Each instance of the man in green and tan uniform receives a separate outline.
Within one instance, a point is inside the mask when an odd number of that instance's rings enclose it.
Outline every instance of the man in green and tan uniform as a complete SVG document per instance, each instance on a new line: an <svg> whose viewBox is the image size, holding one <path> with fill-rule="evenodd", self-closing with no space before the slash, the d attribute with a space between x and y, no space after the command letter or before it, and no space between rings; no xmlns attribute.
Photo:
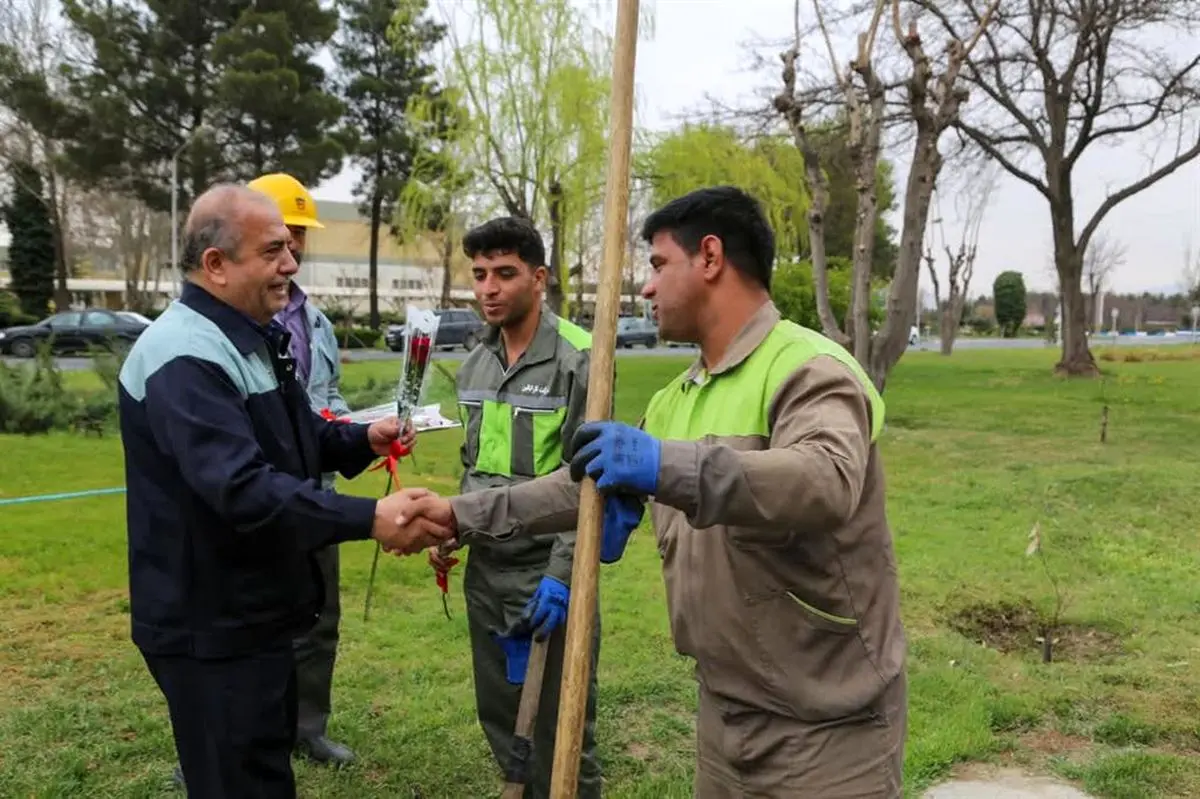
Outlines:
<svg viewBox="0 0 1200 799"><path fill-rule="evenodd" d="M582 424L574 436L570 468L526 484L446 499L427 497L410 510L454 527L460 542L474 546L485 537L507 542L558 531L576 520L579 480L588 474L605 496L601 561L617 561L642 515L642 500L652 496L651 513L664 572L672 632L678 651L695 659L699 690L695 795L704 799L759 797L900 798L906 722L905 634L900 618L896 562L885 507L884 474L877 443L884 419L884 401L850 353L825 337L781 318L768 295L775 239L758 203L735 187L701 189L669 203L646 219L641 235L651 246L652 276L643 291L659 319L662 339L698 342L701 358L652 397L641 428L608 421Z"/></svg>
<svg viewBox="0 0 1200 799"><path fill-rule="evenodd" d="M463 238L464 253L472 259L475 296L489 328L485 338L468 356L457 373L457 394L466 435L461 451L464 470L461 486L463 492L521 483L560 469L569 457L571 437L584 418L591 335L544 307L542 300L548 275L541 236L529 222L514 218L498 218L473 229ZM575 533L564 531L555 536L498 541L484 537L472 543L465 571L464 584L472 651L478 717L501 769L507 769L531 639L550 637L526 796L548 798L562 667L565 628ZM595 668L599 645L599 621L597 617L592 676L578 795L582 799L600 798L601 776L593 734L595 710ZM446 572L453 563L432 549L429 558L435 570Z"/></svg>

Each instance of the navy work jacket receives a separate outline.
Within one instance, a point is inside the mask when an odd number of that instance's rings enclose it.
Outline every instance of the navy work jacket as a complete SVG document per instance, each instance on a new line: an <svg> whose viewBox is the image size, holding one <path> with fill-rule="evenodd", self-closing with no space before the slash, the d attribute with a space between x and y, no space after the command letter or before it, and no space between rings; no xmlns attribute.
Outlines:
<svg viewBox="0 0 1200 799"><path fill-rule="evenodd" d="M365 425L328 422L312 411L288 354L288 333L275 322L265 327L188 281L180 297L141 335L124 362L119 381L119 411L126 470L129 576L133 642L146 653L211 658L237 656L278 645L310 629L325 598L314 551L332 543L370 538L376 500L336 494L320 487L321 472L337 471L352 479L374 460Z"/></svg>

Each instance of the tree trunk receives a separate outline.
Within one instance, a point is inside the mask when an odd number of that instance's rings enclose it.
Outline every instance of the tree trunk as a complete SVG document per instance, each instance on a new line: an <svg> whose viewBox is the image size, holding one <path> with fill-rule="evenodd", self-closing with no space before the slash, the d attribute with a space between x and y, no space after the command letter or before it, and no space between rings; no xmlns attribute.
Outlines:
<svg viewBox="0 0 1200 799"><path fill-rule="evenodd" d="M452 232L447 228L443 233L442 270L442 281L440 307L445 309L450 307L451 299L452 273L452 258L454 250Z"/></svg>
<svg viewBox="0 0 1200 799"><path fill-rule="evenodd" d="M557 180L552 180L548 191L549 199L548 206L551 225L552 244L550 258L547 292L547 302L556 314L565 315L567 311L564 307L565 299L564 285L565 277L562 271L564 243L563 226L563 194L561 186Z"/></svg>
<svg viewBox="0 0 1200 799"><path fill-rule="evenodd" d="M952 307L948 307L942 310L940 320L940 353L944 356L949 356L952 354L957 328L954 311Z"/></svg>
<svg viewBox="0 0 1200 799"><path fill-rule="evenodd" d="M54 230L55 256L56 285L54 295L56 310L61 311L70 307L70 293L67 285L68 271L66 239L61 222L61 215L55 214L58 219L53 226Z"/></svg>
<svg viewBox="0 0 1200 799"><path fill-rule="evenodd" d="M369 326L374 330L379 330L380 322L378 302L378 257L379 237L381 224L382 196L377 187L372 196L371 207L369 256Z"/></svg>
<svg viewBox="0 0 1200 799"><path fill-rule="evenodd" d="M931 197L942 162L937 146L937 136L919 131L914 148L914 154L906 185L901 237L894 274L888 296L886 317L881 331L874 337L868 372L877 389L882 392L888 375L907 348L909 333L915 316L922 245L928 219Z"/></svg>
<svg viewBox="0 0 1200 799"><path fill-rule="evenodd" d="M583 264L581 260L577 265L576 286L576 296L575 321L579 321L583 316L585 277Z"/></svg>
<svg viewBox="0 0 1200 799"><path fill-rule="evenodd" d="M852 339L854 356L861 364L868 365L872 334L870 326L871 288L870 284L877 215L877 198L875 188L875 174L879 151L879 132L867 133L867 141L860 147L852 148L852 158L855 164L857 199L857 213L853 239L853 279L848 324ZM871 126L881 126L882 122L870 121Z"/></svg>
<svg viewBox="0 0 1200 799"><path fill-rule="evenodd" d="M1052 223L1054 235L1056 269L1058 273L1062 301L1061 358L1055 368L1056 372L1064 375L1093 377L1098 374L1097 366L1088 346L1086 306L1082 289L1082 253L1075 240L1072 203L1068 200L1052 201ZM1058 196L1068 198L1071 194L1065 193Z"/></svg>
<svg viewBox="0 0 1200 799"><path fill-rule="evenodd" d="M54 165L50 165L48 171L48 189L49 211L53 228L55 251L55 265L56 283L54 295L55 308L60 311L67 309L70 305L70 294L67 284L69 276L69 261L67 247L66 215L65 210L67 206L66 187L59 184Z"/></svg>
<svg viewBox="0 0 1200 799"><path fill-rule="evenodd" d="M844 346L850 346L850 339L842 330L841 323L833 313L828 291L827 256L824 225L828 198L827 182L816 152L805 137L800 143L806 172L810 203L808 214L809 239L815 298L818 315L824 335Z"/></svg>
<svg viewBox="0 0 1200 799"><path fill-rule="evenodd" d="M961 325L962 314L966 295L966 288L959 289L956 285L951 285L951 296L941 314L940 323L940 350L942 355L947 356L952 354L958 331Z"/></svg>

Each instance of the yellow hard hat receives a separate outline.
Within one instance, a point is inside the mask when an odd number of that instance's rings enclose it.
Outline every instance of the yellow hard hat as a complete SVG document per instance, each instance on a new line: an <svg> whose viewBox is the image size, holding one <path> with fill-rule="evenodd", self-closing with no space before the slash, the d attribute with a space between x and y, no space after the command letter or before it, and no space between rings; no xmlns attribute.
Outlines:
<svg viewBox="0 0 1200 799"><path fill-rule="evenodd" d="M317 218L316 204L312 196L298 180L285 173L274 173L261 176L248 184L248 188L258 191L272 198L278 206L286 225L308 228L324 228Z"/></svg>

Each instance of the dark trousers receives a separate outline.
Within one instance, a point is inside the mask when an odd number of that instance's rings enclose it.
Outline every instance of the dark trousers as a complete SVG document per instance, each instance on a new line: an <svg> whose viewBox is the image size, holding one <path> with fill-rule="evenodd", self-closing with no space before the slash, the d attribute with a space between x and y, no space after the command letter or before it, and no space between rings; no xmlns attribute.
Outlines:
<svg viewBox="0 0 1200 799"><path fill-rule="evenodd" d="M292 648L286 645L244 657L218 660L203 660L189 657L142 654L149 669L166 699L176 748L190 799L294 799L296 791L290 756L295 740L296 708L296 672Z"/></svg>
<svg viewBox="0 0 1200 799"><path fill-rule="evenodd" d="M543 569L512 570L502 571L476 560L468 559L464 585L472 652L474 685L478 719L502 772L508 764L523 686L509 684L506 679L506 659L502 649L492 638L492 633L507 630L519 616L541 580ZM566 636L565 623L550 638L529 766L529 779L523 795L526 799L549 799ZM602 773L595 738L597 671L600 642L600 615L597 607L576 799L600 799L602 784Z"/></svg>
<svg viewBox="0 0 1200 799"><path fill-rule="evenodd" d="M340 609L339 586L339 550L336 544L317 551L315 556L320 567L325 591L325 602L316 623L307 634L294 641L298 697L298 735L302 738L325 736L331 709L332 681L339 635Z"/></svg>

